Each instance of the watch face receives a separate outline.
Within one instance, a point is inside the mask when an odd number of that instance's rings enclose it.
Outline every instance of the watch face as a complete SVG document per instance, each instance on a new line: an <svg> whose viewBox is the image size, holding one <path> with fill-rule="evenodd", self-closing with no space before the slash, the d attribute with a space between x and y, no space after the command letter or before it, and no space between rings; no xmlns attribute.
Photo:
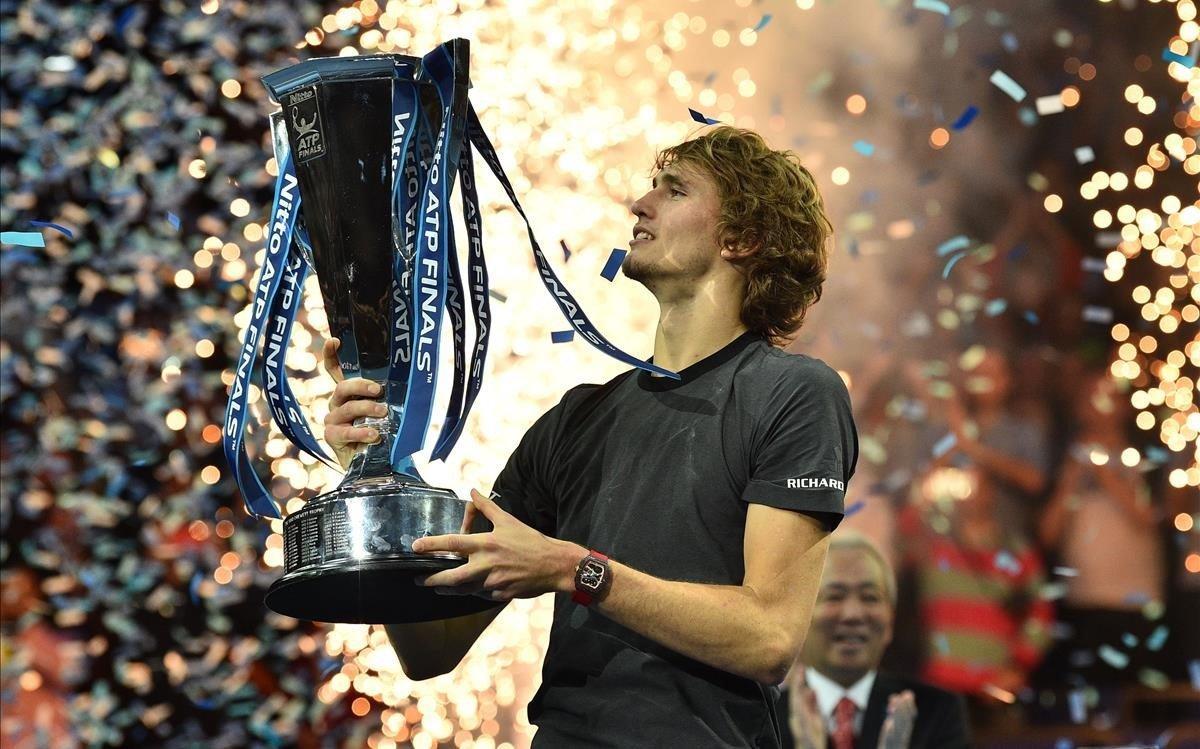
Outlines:
<svg viewBox="0 0 1200 749"><path fill-rule="evenodd" d="M584 587L593 590L599 589L604 579L605 568L603 564L595 560L587 559L583 565L579 577L579 584Z"/></svg>

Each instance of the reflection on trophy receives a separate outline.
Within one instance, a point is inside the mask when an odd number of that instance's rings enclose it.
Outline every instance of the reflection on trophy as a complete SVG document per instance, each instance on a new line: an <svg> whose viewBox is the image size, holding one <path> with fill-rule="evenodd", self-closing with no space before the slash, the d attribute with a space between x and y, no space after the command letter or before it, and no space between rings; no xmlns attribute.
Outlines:
<svg viewBox="0 0 1200 749"><path fill-rule="evenodd" d="M256 474L242 446L250 382L260 347L264 353L264 388L273 419L287 438L311 455L325 459L291 395L283 360L303 280L309 269L317 275L331 334L341 340L338 356L344 376L369 378L383 387L389 415L355 422L378 430L383 438L355 456L341 485L284 519L284 575L270 587L265 603L274 611L299 618L326 622L403 623L456 617L481 610L492 602L471 596L440 596L412 580L465 562L454 554L414 554L411 543L418 537L461 532L467 504L451 491L426 485L411 458L424 447L439 376L440 335L448 328L454 354L449 407L430 458L444 458L454 446L480 389L486 358L490 313L479 207L473 177L472 146L480 153L523 218L525 213L467 98L468 43L456 38L421 58L394 54L308 60L263 77L280 110L270 118L279 174L268 232L265 260L254 289L254 301L226 412L225 453L251 513L278 518L275 501ZM530 228L529 237L540 279L580 338L621 361L667 376L676 375L618 350L595 329L548 263ZM449 202L457 176L469 242L466 273L459 269ZM475 334L469 362L465 335L469 311Z"/></svg>

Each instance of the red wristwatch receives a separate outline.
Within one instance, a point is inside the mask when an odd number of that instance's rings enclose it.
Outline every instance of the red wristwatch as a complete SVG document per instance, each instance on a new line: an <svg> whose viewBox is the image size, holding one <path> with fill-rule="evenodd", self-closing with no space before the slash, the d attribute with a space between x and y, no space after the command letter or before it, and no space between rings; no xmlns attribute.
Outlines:
<svg viewBox="0 0 1200 749"><path fill-rule="evenodd" d="M575 590L571 597L573 601L584 606L590 606L593 602L602 601L606 595L611 585L611 570L608 557L594 550L589 550L588 555L583 558L577 566L574 579Z"/></svg>

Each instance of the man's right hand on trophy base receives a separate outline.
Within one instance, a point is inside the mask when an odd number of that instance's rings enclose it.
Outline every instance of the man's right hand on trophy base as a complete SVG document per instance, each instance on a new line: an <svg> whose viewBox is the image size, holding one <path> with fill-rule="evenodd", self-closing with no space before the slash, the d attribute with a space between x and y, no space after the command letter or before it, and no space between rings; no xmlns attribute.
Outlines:
<svg viewBox="0 0 1200 749"><path fill-rule="evenodd" d="M330 402L330 410L324 420L325 438L343 469L348 468L354 455L365 446L379 441L381 437L377 430L369 427L356 427L352 422L363 417L382 417L388 414L387 405L379 400L382 394L381 386L372 381L358 377L349 379L344 378L337 356L340 340L336 338L327 339L323 348L323 367L336 383Z"/></svg>

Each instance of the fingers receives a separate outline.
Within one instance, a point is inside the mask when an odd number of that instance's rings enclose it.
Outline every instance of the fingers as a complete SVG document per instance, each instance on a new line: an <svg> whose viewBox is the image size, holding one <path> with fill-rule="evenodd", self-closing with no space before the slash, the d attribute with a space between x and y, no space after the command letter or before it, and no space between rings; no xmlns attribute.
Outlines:
<svg viewBox="0 0 1200 749"><path fill-rule="evenodd" d="M330 407L331 411L345 403L358 399L371 399L378 398L382 393L382 387L373 381L359 377L339 381L335 388L330 400Z"/></svg>
<svg viewBox="0 0 1200 749"><path fill-rule="evenodd" d="M473 488L471 492L473 505L477 508L480 513L495 525L499 521L512 517L491 498L486 496Z"/></svg>
<svg viewBox="0 0 1200 749"><path fill-rule="evenodd" d="M479 513L474 503L467 503L463 519L460 530L460 534L466 534L470 532L470 529L475 519Z"/></svg>
<svg viewBox="0 0 1200 749"><path fill-rule="evenodd" d="M333 337L326 340L323 346L323 365L328 375L337 383L342 382L344 378L336 353L340 346L340 339Z"/></svg>
<svg viewBox="0 0 1200 749"><path fill-rule="evenodd" d="M487 534L448 534L446 535L422 537L413 541L412 550L417 553L448 552L468 555L482 548L482 543L478 538Z"/></svg>

